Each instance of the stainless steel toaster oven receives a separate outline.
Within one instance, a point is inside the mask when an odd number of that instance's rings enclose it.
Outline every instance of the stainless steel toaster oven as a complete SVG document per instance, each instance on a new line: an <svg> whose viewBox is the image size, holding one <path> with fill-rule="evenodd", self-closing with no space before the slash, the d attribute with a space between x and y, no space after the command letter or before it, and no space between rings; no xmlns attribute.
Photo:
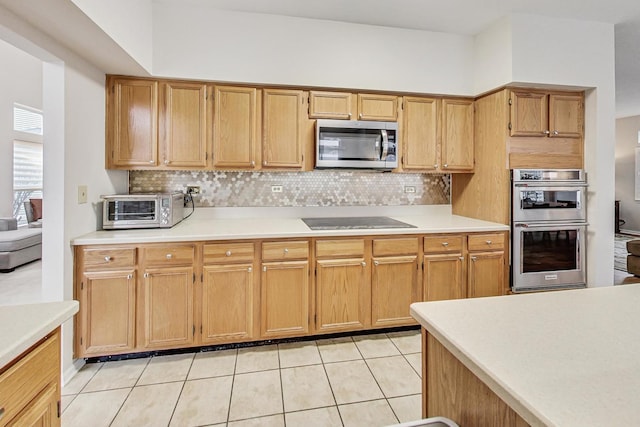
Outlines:
<svg viewBox="0 0 640 427"><path fill-rule="evenodd" d="M107 230L114 229L164 228L169 228L183 220L185 216L184 199L184 194L180 192L175 193L114 195L103 196L103 228Z"/></svg>

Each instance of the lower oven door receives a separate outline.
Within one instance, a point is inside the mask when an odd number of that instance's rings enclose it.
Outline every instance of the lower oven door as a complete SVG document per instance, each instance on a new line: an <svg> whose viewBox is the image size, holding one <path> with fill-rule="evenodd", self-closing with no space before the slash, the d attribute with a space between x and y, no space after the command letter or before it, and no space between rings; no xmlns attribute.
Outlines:
<svg viewBox="0 0 640 427"><path fill-rule="evenodd" d="M550 289L557 288L577 288L586 286L586 268L585 264L587 223L514 223L512 234L513 243L512 248L512 288L513 292Z"/></svg>

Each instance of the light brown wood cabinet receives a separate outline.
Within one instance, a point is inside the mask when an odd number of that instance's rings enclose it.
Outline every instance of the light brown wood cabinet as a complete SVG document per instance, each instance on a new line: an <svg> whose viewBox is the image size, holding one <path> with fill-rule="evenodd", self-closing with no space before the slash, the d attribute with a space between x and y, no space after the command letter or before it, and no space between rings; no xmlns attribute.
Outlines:
<svg viewBox="0 0 640 427"><path fill-rule="evenodd" d="M357 120L390 121L397 121L398 117L398 97L394 95L374 94L343 92L310 91L309 96L309 118L316 119L334 119Z"/></svg>
<svg viewBox="0 0 640 427"><path fill-rule="evenodd" d="M261 154L258 134L260 119L258 112L261 98L261 92L255 88L249 87L221 86L215 86L213 95L214 105L213 115L214 119L213 132L213 168L254 169L259 168Z"/></svg>
<svg viewBox="0 0 640 427"><path fill-rule="evenodd" d="M203 302L200 308L201 344L211 344L223 342L248 341L255 338L256 330L258 290L256 277L255 258L255 243L225 243L205 244L203 248L203 269L202 294L198 299Z"/></svg>
<svg viewBox="0 0 640 427"><path fill-rule="evenodd" d="M500 233L489 233L491 234L472 235L468 237L468 281L467 296L471 297L498 296L507 293L508 283L505 249L508 243L504 234Z"/></svg>
<svg viewBox="0 0 640 427"><path fill-rule="evenodd" d="M465 279L466 272L464 260L464 239L462 235L442 235L424 237L424 254L423 275L424 301L430 301L466 298Z"/></svg>
<svg viewBox="0 0 640 427"><path fill-rule="evenodd" d="M283 242L263 242L262 247L261 282L261 334L262 338L297 336L309 334L310 293L309 272L309 241L285 241Z"/></svg>
<svg viewBox="0 0 640 427"><path fill-rule="evenodd" d="M274 89L263 89L262 148L262 168L298 169L302 169L304 165L304 150L305 132L303 119L306 119L306 93L300 90Z"/></svg>
<svg viewBox="0 0 640 427"><path fill-rule="evenodd" d="M510 136L544 136L554 138L581 138L583 134L583 95L578 93L564 93L512 90L510 96Z"/></svg>
<svg viewBox="0 0 640 427"><path fill-rule="evenodd" d="M463 172L473 172L475 163L474 150L474 107L473 100L465 99L441 99L409 96L402 99L402 126L400 131L402 140L402 150L401 169L407 171L440 172L444 173Z"/></svg>
<svg viewBox="0 0 640 427"><path fill-rule="evenodd" d="M418 272L419 265L418 261L419 245L418 237L374 239L372 251L372 271L371 286L372 300L371 309L372 327L388 327L412 324L417 323L411 316L409 310L410 303L422 301L422 285Z"/></svg>
<svg viewBox="0 0 640 427"><path fill-rule="evenodd" d="M131 78L111 77L107 79L106 91L107 107L106 143L106 169L127 169L156 167L158 163L158 81Z"/></svg>
<svg viewBox="0 0 640 427"><path fill-rule="evenodd" d="M161 166L169 168L205 169L208 165L208 160L211 147L208 131L210 124L207 105L207 97L208 87L205 83L168 82L161 83L161 103L159 121L159 127L161 154Z"/></svg>
<svg viewBox="0 0 640 427"><path fill-rule="evenodd" d="M146 349L188 347L194 344L195 328L193 310L195 275L193 264L195 260L195 246L191 244L184 245L146 245L141 248L142 281L139 290L139 300L138 309L140 313L138 317L140 334L138 338L139 347Z"/></svg>
<svg viewBox="0 0 640 427"><path fill-rule="evenodd" d="M25 426L38 426L57 427L61 426L60 411L60 395L61 391L60 382L60 327L51 333L0 372L0 399L2 412L0 414L0 426L20 427Z"/></svg>
<svg viewBox="0 0 640 427"><path fill-rule="evenodd" d="M136 346L135 322L136 304L136 249L132 247L105 248L86 248L79 252L80 260L79 265L84 266L79 273L81 283L75 297L80 301L80 311L76 317L77 353L84 356L132 352Z"/></svg>
<svg viewBox="0 0 640 427"><path fill-rule="evenodd" d="M363 329L369 325L371 297L370 292L369 267L365 259L365 239L345 239L343 240L317 240L316 246L315 286L316 290L315 306L316 310L315 321L315 328L317 332L328 332Z"/></svg>

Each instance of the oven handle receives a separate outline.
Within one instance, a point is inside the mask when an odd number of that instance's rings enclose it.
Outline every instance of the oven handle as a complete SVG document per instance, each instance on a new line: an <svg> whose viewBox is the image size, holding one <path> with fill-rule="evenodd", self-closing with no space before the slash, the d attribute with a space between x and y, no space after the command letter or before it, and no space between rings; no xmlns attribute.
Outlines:
<svg viewBox="0 0 640 427"><path fill-rule="evenodd" d="M520 228L539 228L560 227L571 227L569 226L584 227L589 226L589 223L581 222L564 222L558 223L548 222L546 223L537 223L533 224L527 223L515 223L513 227Z"/></svg>
<svg viewBox="0 0 640 427"><path fill-rule="evenodd" d="M537 182L533 183L513 183L514 187L529 187L534 188L555 187L578 187L587 188L590 186L585 182Z"/></svg>

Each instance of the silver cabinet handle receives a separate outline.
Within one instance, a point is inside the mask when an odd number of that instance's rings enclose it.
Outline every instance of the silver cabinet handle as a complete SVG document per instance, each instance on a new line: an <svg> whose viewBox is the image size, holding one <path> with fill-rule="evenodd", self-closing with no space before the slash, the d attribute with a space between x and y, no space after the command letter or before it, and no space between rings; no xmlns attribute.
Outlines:
<svg viewBox="0 0 640 427"><path fill-rule="evenodd" d="M267 271L267 267L265 266L263 266L263 272L266 272Z"/></svg>
<svg viewBox="0 0 640 427"><path fill-rule="evenodd" d="M359 113L359 119L362 119L362 115L363 117L362 113Z"/></svg>
<svg viewBox="0 0 640 427"><path fill-rule="evenodd" d="M143 277L146 278L150 277L149 276L149 273L144 273Z"/></svg>
<svg viewBox="0 0 640 427"><path fill-rule="evenodd" d="M448 168L448 164L444 164L443 166L444 168Z"/></svg>
<svg viewBox="0 0 640 427"><path fill-rule="evenodd" d="M492 243L492 241L491 240L487 240L486 243L487 245L491 245Z"/></svg>
<svg viewBox="0 0 640 427"><path fill-rule="evenodd" d="M559 131L555 130L553 131L553 135L558 135L559 133Z"/></svg>
<svg viewBox="0 0 640 427"><path fill-rule="evenodd" d="M251 161L251 167L255 167L256 163L255 165L255 161Z"/></svg>
<svg viewBox="0 0 640 427"><path fill-rule="evenodd" d="M164 159L164 164L167 165L171 162L167 159L165 161Z"/></svg>
<svg viewBox="0 0 640 427"><path fill-rule="evenodd" d="M378 266L379 265L379 261L375 260L374 263L375 266Z"/></svg>
<svg viewBox="0 0 640 427"><path fill-rule="evenodd" d="M448 242L442 242L442 246L446 247L450 244Z"/></svg>
<svg viewBox="0 0 640 427"><path fill-rule="evenodd" d="M475 256L471 256L470 258L474 263L477 259L477 257Z"/></svg>
<svg viewBox="0 0 640 427"><path fill-rule="evenodd" d="M550 131L549 130L545 130L544 132L543 130L543 134L548 135L550 134Z"/></svg>
<svg viewBox="0 0 640 427"><path fill-rule="evenodd" d="M434 168L437 169L438 168L438 164L434 164Z"/></svg>
<svg viewBox="0 0 640 427"><path fill-rule="evenodd" d="M252 267L248 267L247 271L250 273L253 271Z"/></svg>
<svg viewBox="0 0 640 427"><path fill-rule="evenodd" d="M362 261L361 263L362 267L366 267L367 263L366 265L366 262Z"/></svg>
<svg viewBox="0 0 640 427"><path fill-rule="evenodd" d="M348 118L351 119L352 118L352 114L350 111L348 114Z"/></svg>
<svg viewBox="0 0 640 427"><path fill-rule="evenodd" d="M112 257L110 256L105 256L104 259L107 263L108 262L112 261Z"/></svg>
<svg viewBox="0 0 640 427"><path fill-rule="evenodd" d="M0 419L4 416L5 412L5 408L3 407L1 408L0 409Z"/></svg>
<svg viewBox="0 0 640 427"><path fill-rule="evenodd" d="M229 249L228 251L226 251L225 255L228 257L232 255L232 253Z"/></svg>
<svg viewBox="0 0 640 427"><path fill-rule="evenodd" d="M128 274L127 277L128 280L131 280L132 278L132 274Z"/></svg>
<svg viewBox="0 0 640 427"><path fill-rule="evenodd" d="M154 164L154 160L149 160L148 164L149 163L150 164Z"/></svg>
<svg viewBox="0 0 640 427"><path fill-rule="evenodd" d="M269 163L266 161L267 160L263 161L263 165L265 165L265 166Z"/></svg>
<svg viewBox="0 0 640 427"><path fill-rule="evenodd" d="M461 257L460 255L459 260L464 261L464 257L462 255Z"/></svg>
<svg viewBox="0 0 640 427"><path fill-rule="evenodd" d="M171 253L167 254L166 255L166 259L170 260L173 257Z"/></svg>
<svg viewBox="0 0 640 427"><path fill-rule="evenodd" d="M284 250L284 254L288 254L289 251L288 248L285 248Z"/></svg>

